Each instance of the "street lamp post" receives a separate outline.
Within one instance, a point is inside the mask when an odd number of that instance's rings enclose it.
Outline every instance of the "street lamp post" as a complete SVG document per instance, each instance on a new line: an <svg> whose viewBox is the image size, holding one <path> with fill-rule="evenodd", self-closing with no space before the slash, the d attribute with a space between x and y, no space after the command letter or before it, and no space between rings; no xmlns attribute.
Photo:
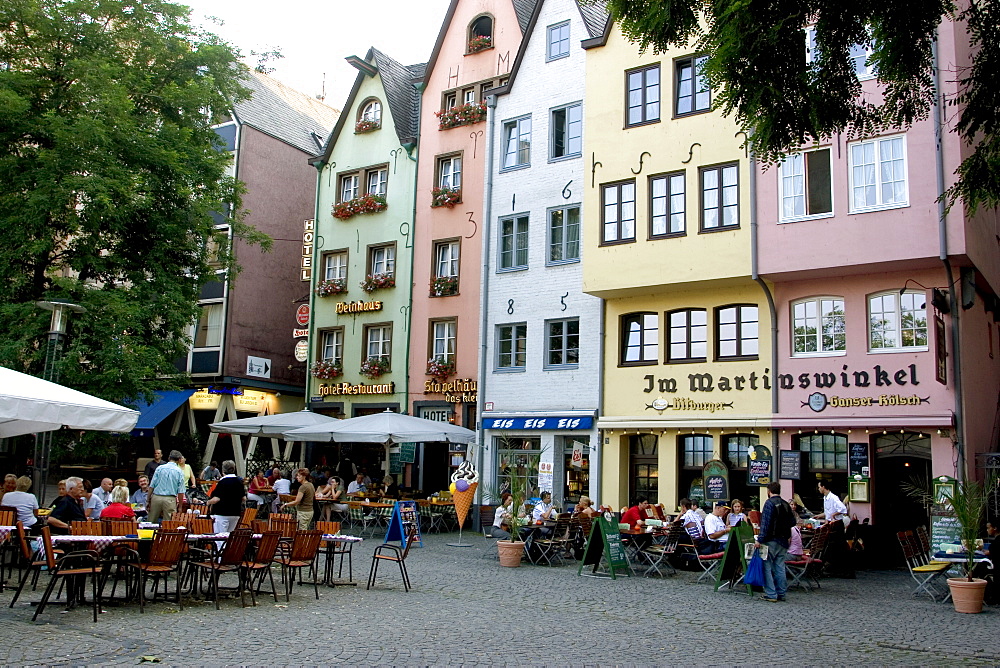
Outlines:
<svg viewBox="0 0 1000 668"><path fill-rule="evenodd" d="M43 379L57 384L59 380L58 363L62 356L64 342L66 337L67 323L70 313L83 313L87 310L80 305L61 300L37 301L35 306L52 312L46 347ZM48 472L51 443L51 431L36 435L33 456L33 485L41 505L45 503L45 484Z"/></svg>

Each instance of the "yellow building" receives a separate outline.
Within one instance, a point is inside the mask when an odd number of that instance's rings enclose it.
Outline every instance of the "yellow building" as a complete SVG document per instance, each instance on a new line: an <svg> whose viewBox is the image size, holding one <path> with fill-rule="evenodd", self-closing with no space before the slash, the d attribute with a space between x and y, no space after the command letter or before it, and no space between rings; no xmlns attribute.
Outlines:
<svg viewBox="0 0 1000 668"><path fill-rule="evenodd" d="M661 55L639 54L637 46L625 40L616 26L610 26L603 36L583 43L587 50L584 154L589 161L584 206L583 291L605 299L603 388L601 416L601 501L618 508L643 495L672 509L683 496L738 498L758 505L762 486L748 483L748 467L759 484L770 476L772 390L771 317L766 285L753 279L751 243L751 164L742 145L745 138L733 121L712 110L712 93L700 74L701 55L681 48ZM716 458L728 466L727 489L703 489L703 465Z"/></svg>

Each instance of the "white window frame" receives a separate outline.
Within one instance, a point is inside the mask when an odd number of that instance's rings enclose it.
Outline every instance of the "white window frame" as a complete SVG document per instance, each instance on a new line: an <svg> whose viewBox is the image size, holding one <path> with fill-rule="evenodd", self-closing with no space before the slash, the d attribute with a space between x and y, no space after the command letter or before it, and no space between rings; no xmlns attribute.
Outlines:
<svg viewBox="0 0 1000 668"><path fill-rule="evenodd" d="M347 279L349 255L347 250L341 250L325 254L323 258L323 280L341 279L345 280Z"/></svg>
<svg viewBox="0 0 1000 668"><path fill-rule="evenodd" d="M630 243L636 241L636 184L635 179L630 180L601 184L601 245L608 245L620 243ZM614 192L614 202L609 201L608 194ZM614 225L614 235L609 239L609 231ZM608 215L613 213L613 217Z"/></svg>
<svg viewBox="0 0 1000 668"><path fill-rule="evenodd" d="M377 358L383 359L391 365L391 356L392 326L389 324L368 325L365 330L365 345L366 359Z"/></svg>
<svg viewBox="0 0 1000 668"><path fill-rule="evenodd" d="M344 328L336 328L321 331L321 339L319 356L322 361L329 361L343 364Z"/></svg>
<svg viewBox="0 0 1000 668"><path fill-rule="evenodd" d="M644 365L650 365L659 363L659 315L654 312L635 312L620 315L620 331L622 339L619 346L619 366ZM633 330L625 330L628 322L636 321L639 329ZM638 353L636 359L628 359L630 349ZM630 336L635 334L635 340Z"/></svg>
<svg viewBox="0 0 1000 668"><path fill-rule="evenodd" d="M461 155L452 155L438 158L438 186L442 188L457 189L461 189L462 177L462 159Z"/></svg>
<svg viewBox="0 0 1000 668"><path fill-rule="evenodd" d="M225 303L223 299L214 301L199 303L199 314L192 327L192 350L198 351L217 350L221 349L224 340L225 320ZM200 329L205 331L205 341L202 345L198 345ZM207 319L203 319L203 314L208 314ZM212 341L218 342L208 342L210 336Z"/></svg>
<svg viewBox="0 0 1000 668"><path fill-rule="evenodd" d="M867 312L868 318L867 323L868 349L869 353L885 353L925 351L929 349L929 331L927 315L927 295L924 291L907 290L901 296L898 290L894 290L871 294L866 297ZM874 300L883 300L889 297L894 301L894 308L890 311L877 311L889 316L890 329L897 338L897 346L877 347L873 345L872 329L873 305ZM923 314L923 333L924 343L916 345L903 345L902 338L901 313L904 301L912 301L923 304L923 308L909 309L904 310ZM919 332L921 328L911 328L911 331ZM878 305L884 308L885 302Z"/></svg>
<svg viewBox="0 0 1000 668"><path fill-rule="evenodd" d="M527 322L497 324L495 333L496 340L495 371L524 371L526 367L527 353ZM504 353L502 349L504 341L510 341L510 353ZM505 357L508 358L505 364ZM517 364L518 360L522 363Z"/></svg>
<svg viewBox="0 0 1000 668"><path fill-rule="evenodd" d="M369 275L382 274L395 276L395 244L388 244L386 245L373 246L369 248Z"/></svg>
<svg viewBox="0 0 1000 668"><path fill-rule="evenodd" d="M582 155L583 120L582 111L582 102L575 102L550 109L549 161L552 162L576 158ZM566 152L562 155L556 155L556 131L561 131L563 135L563 147ZM558 122L555 115L563 111L563 123ZM578 120L572 120L570 116L574 109L579 116ZM571 142L575 142L579 148L575 151L571 150ZM577 135L571 134L575 127Z"/></svg>
<svg viewBox="0 0 1000 668"><path fill-rule="evenodd" d="M531 115L508 120L503 123L501 159L501 172L530 166L531 156Z"/></svg>
<svg viewBox="0 0 1000 668"><path fill-rule="evenodd" d="M528 213L524 213L504 217L499 220L498 229L499 238L498 247L498 271L512 271L528 269L530 239L529 241L530 222ZM504 229L508 223L512 226L509 233Z"/></svg>
<svg viewBox="0 0 1000 668"><path fill-rule="evenodd" d="M906 134L897 134L848 143L847 147L849 190L850 214L860 213L907 207L909 206L908 164ZM884 202L884 184L882 179L883 163L881 156L882 144L899 141L902 149L900 157L892 160L901 160L902 164L904 193L902 201ZM866 181L862 186L856 183L856 171L865 167L855 165L856 148L862 148L869 145L873 145L873 157L874 163L864 163L873 164L874 174L874 183L869 185ZM855 203L855 187L874 187L876 204L866 204L859 206Z"/></svg>
<svg viewBox="0 0 1000 668"><path fill-rule="evenodd" d="M580 263L581 251L582 213L580 203L547 209L547 242L546 265L554 265ZM561 213L562 222L559 228L559 241L555 240L557 227L553 221L556 213ZM568 221L570 211L576 211L576 222L572 226ZM575 227L575 240L568 240L567 231ZM561 259L553 259L553 250L558 247L560 249ZM575 255L571 255L569 250L570 245L575 243L576 250Z"/></svg>
<svg viewBox="0 0 1000 668"><path fill-rule="evenodd" d="M873 79L877 77L877 69L873 66L869 66L867 62L871 57L873 50L870 46L864 46L860 44L856 44L851 46L848 53L848 57L855 62L854 69L858 77L858 81L865 81ZM816 30L814 26L805 28L806 38L806 63L811 65L816 59ZM861 54L852 54L851 52L864 47L865 53L864 73L859 72L857 60Z"/></svg>
<svg viewBox="0 0 1000 668"><path fill-rule="evenodd" d="M665 317L666 335L666 363L701 361L708 361L708 310L703 308L684 308L667 312ZM676 346L683 346L684 350L683 356L675 356L673 351ZM701 346L703 354L699 355L695 354L696 346Z"/></svg>
<svg viewBox="0 0 1000 668"><path fill-rule="evenodd" d="M794 301L790 305L791 356L796 357L830 357L846 355L846 311L844 298L840 296L818 296ZM825 350L823 340L828 327L836 327L836 320L842 320L843 347L837 348L835 342L831 348ZM808 338L814 339L815 351L796 351L796 339L806 340ZM828 315L824 309L828 303L834 308L839 304L842 316ZM815 333L808 335L797 335L796 331L800 323L804 326L813 328ZM813 305L813 315L808 314L808 305Z"/></svg>
<svg viewBox="0 0 1000 668"><path fill-rule="evenodd" d="M546 61L549 62L570 56L570 23L568 20L547 27L546 36Z"/></svg>
<svg viewBox="0 0 1000 668"><path fill-rule="evenodd" d="M362 111L360 120L372 121L381 125L381 113L382 109L380 101L376 99L372 99L365 104Z"/></svg>
<svg viewBox="0 0 1000 668"><path fill-rule="evenodd" d="M431 323L431 331L432 358L443 358L444 361L451 362L455 361L457 326L456 320L439 320Z"/></svg>
<svg viewBox="0 0 1000 668"><path fill-rule="evenodd" d="M746 360L759 358L760 332L760 310L757 305L743 303L722 305L714 309L715 325L715 333L714 342L717 360ZM733 354L723 353L723 341L735 345L736 350ZM723 322L723 314L728 311L733 311L735 316L733 322ZM731 328L733 335L723 337L723 328ZM750 353L746 349L752 341L754 350Z"/></svg>
<svg viewBox="0 0 1000 668"><path fill-rule="evenodd" d="M340 175L340 186L339 190L340 198L339 202L347 202L358 197L359 189L360 174L356 172L354 173Z"/></svg>
<svg viewBox="0 0 1000 668"><path fill-rule="evenodd" d="M815 149L788 154L778 165L778 223L798 222L833 217L835 210L833 180L833 159L831 147L822 147ZM785 208L787 202L801 197L804 211L808 210L810 186L806 165L808 161L807 154L819 153L826 150L829 160L829 186L830 211L817 213L787 214ZM801 192L797 191L801 182Z"/></svg>
<svg viewBox="0 0 1000 668"><path fill-rule="evenodd" d="M545 321L545 330L544 361L543 368L550 369L578 368L580 353L580 323L579 318L565 318ZM564 361L556 363L551 361L551 356L554 351L560 353ZM576 361L565 361L569 358L571 350L576 352ZM568 330L571 324L575 324L577 333L571 334ZM562 325L562 333L553 334L553 328ZM560 347L554 348L552 342L558 338ZM575 347L570 344L575 337Z"/></svg>
<svg viewBox="0 0 1000 668"><path fill-rule="evenodd" d="M740 228L740 208L741 204L740 189L740 163L728 163L699 168L700 217L700 233L713 232L723 230L734 230ZM725 213L727 207L731 207L735 212L735 223L725 224ZM717 211L716 224L710 227L706 225L707 213L711 210ZM706 188L706 176L710 173L716 173L716 186L712 188ZM736 180L734 184L725 184L725 176L730 169L735 174ZM727 192L735 193L735 202L730 204L726 203ZM714 191L712 206L707 206L709 190Z"/></svg>
<svg viewBox="0 0 1000 668"><path fill-rule="evenodd" d="M660 63L650 65L626 71L626 85L625 126L630 127L659 122L662 117L662 98L663 86ZM630 112L634 109L638 110L640 118L633 121ZM656 71L655 82L650 82L648 73ZM633 82L634 75L638 75L638 80ZM638 87L633 87L633 83L639 83Z"/></svg>
<svg viewBox="0 0 1000 668"><path fill-rule="evenodd" d="M459 277L460 243L456 240L435 242L435 278L454 277Z"/></svg>
<svg viewBox="0 0 1000 668"><path fill-rule="evenodd" d="M366 193L374 195L380 195L385 196L387 191L388 167L377 167L366 172Z"/></svg>

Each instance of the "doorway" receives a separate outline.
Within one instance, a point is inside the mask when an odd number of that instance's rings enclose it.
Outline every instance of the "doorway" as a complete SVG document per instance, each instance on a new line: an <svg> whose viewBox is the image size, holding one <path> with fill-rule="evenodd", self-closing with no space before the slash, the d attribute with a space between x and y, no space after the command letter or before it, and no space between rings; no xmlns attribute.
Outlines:
<svg viewBox="0 0 1000 668"><path fill-rule="evenodd" d="M931 483L931 449L930 438L924 434L905 432L901 434L889 434L876 437L873 479L873 504L872 509L874 550L868 551L874 567L892 568L902 566L902 557L896 534L901 531L912 530L919 526L929 527L930 521L929 507L923 500L914 497L910 491L913 487L929 491Z"/></svg>

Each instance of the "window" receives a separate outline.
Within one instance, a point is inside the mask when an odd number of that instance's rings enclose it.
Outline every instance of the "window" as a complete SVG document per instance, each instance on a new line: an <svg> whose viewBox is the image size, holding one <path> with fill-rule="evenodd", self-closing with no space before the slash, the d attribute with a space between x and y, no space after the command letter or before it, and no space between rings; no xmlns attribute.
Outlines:
<svg viewBox="0 0 1000 668"><path fill-rule="evenodd" d="M395 244L375 246L369 248L368 274L372 275L376 274L393 275L395 266Z"/></svg>
<svg viewBox="0 0 1000 668"><path fill-rule="evenodd" d="M635 241L635 184L634 180L612 184L602 185L602 244Z"/></svg>
<svg viewBox="0 0 1000 668"><path fill-rule="evenodd" d="M685 309L667 312L668 334L667 345L668 349L667 362L707 361L707 313L705 309Z"/></svg>
<svg viewBox="0 0 1000 668"><path fill-rule="evenodd" d="M549 210L549 245L548 264L554 264L580 261L580 206L568 206Z"/></svg>
<svg viewBox="0 0 1000 668"><path fill-rule="evenodd" d="M861 44L854 44L849 49L848 56L858 79L862 81L874 78L878 74L874 64L869 62L873 51L872 47ZM806 28L806 62L811 64L818 60L819 54L816 38L816 31L815 27Z"/></svg>
<svg viewBox="0 0 1000 668"><path fill-rule="evenodd" d="M870 349L887 351L910 349L926 349L928 345L926 306L926 295L922 292L908 291L901 295L897 291L869 296L869 335Z"/></svg>
<svg viewBox="0 0 1000 668"><path fill-rule="evenodd" d="M355 173L341 176L340 201L345 202L355 199L358 195L358 189L359 175Z"/></svg>
<svg viewBox="0 0 1000 668"><path fill-rule="evenodd" d="M734 164L701 169L702 208L702 231L712 231L739 227L738 165Z"/></svg>
<svg viewBox="0 0 1000 668"><path fill-rule="evenodd" d="M718 359L739 359L756 358L758 354L758 309L756 305L741 304L721 307L716 310L716 354Z"/></svg>
<svg viewBox="0 0 1000 668"><path fill-rule="evenodd" d="M456 92L450 92L444 94L442 108L445 110L449 110L455 108L457 105L458 96Z"/></svg>
<svg viewBox="0 0 1000 668"><path fill-rule="evenodd" d="M462 158L458 155L443 157L438 159L438 168L437 172L438 180L438 186L442 188L459 189L461 186L461 180Z"/></svg>
<svg viewBox="0 0 1000 668"><path fill-rule="evenodd" d="M457 323L453 320L443 320L441 321L432 321L431 326L431 358L439 358L447 362L454 362L456 345L456 331Z"/></svg>
<svg viewBox="0 0 1000 668"><path fill-rule="evenodd" d="M781 208L780 219L784 221L828 214L833 212L830 149L829 148L799 153L787 157L780 163L779 174Z"/></svg>
<svg viewBox="0 0 1000 668"><path fill-rule="evenodd" d="M478 17L470 23L469 30L469 38L471 39L477 37L492 37L493 31L493 20L491 16L487 15L483 15Z"/></svg>
<svg viewBox="0 0 1000 668"><path fill-rule="evenodd" d="M673 174L650 177L650 237L661 237L685 234L685 172L680 172Z"/></svg>
<svg viewBox="0 0 1000 668"><path fill-rule="evenodd" d="M381 124L381 103L377 100L372 99L365 103L362 109L359 120L373 122L377 124Z"/></svg>
<svg viewBox="0 0 1000 668"><path fill-rule="evenodd" d="M507 169L518 167L527 166L530 161L531 133L531 117L524 117L519 119L505 122L503 126L503 139L504 145L502 159L502 168Z"/></svg>
<svg viewBox="0 0 1000 668"><path fill-rule="evenodd" d="M725 443L724 449L728 463L730 469L747 469L749 457L748 452L750 447L755 447L759 445L759 437L755 435L741 434L736 434L722 437Z"/></svg>
<svg viewBox="0 0 1000 668"><path fill-rule="evenodd" d="M851 203L851 212L908 205L908 193L905 137L901 135L893 137L860 142L849 145Z"/></svg>
<svg viewBox="0 0 1000 668"><path fill-rule="evenodd" d="M847 470L847 435L825 433L827 434L810 434L797 436L799 452L808 453L808 465L811 470Z"/></svg>
<svg viewBox="0 0 1000 668"><path fill-rule="evenodd" d="M630 479L630 490L632 498L646 497L652 503L657 503L658 497L658 438L652 434L629 435L629 454L631 474Z"/></svg>
<svg viewBox="0 0 1000 668"><path fill-rule="evenodd" d="M705 55L676 60L676 112L677 116L710 110L711 103L711 94L708 82L702 71L704 64L707 59Z"/></svg>
<svg viewBox="0 0 1000 668"><path fill-rule="evenodd" d="M195 327L193 348L208 348L221 346L222 340L222 323L224 308L224 304L220 302L200 305L200 311Z"/></svg>
<svg viewBox="0 0 1000 668"><path fill-rule="evenodd" d="M387 324L365 326L365 334L366 356L369 359L378 359L388 362L391 360L391 325Z"/></svg>
<svg viewBox="0 0 1000 668"><path fill-rule="evenodd" d="M347 279L348 253L346 250L324 254L323 260L323 276L324 280L339 279Z"/></svg>
<svg viewBox="0 0 1000 668"><path fill-rule="evenodd" d="M475 88L467 88L469 89L464 89L462 94L463 104L470 104L476 102L476 92Z"/></svg>
<svg viewBox="0 0 1000 668"><path fill-rule="evenodd" d="M620 365L643 364L654 364L658 362L658 319L656 313L635 313L622 316L621 323L621 342Z"/></svg>
<svg viewBox="0 0 1000 668"><path fill-rule="evenodd" d="M659 121L660 115L660 73L659 64L644 68L630 71L626 73L627 85L627 113L626 126L630 126Z"/></svg>
<svg viewBox="0 0 1000 668"><path fill-rule="evenodd" d="M792 303L792 321L793 355L810 355L828 353L841 353L846 351L846 326L844 300L839 297L817 297Z"/></svg>
<svg viewBox="0 0 1000 668"><path fill-rule="evenodd" d="M556 320L547 322L546 366L558 366L579 365L579 319Z"/></svg>
<svg viewBox="0 0 1000 668"><path fill-rule="evenodd" d="M528 261L528 225L529 219L527 215L500 219L499 269L522 269L527 267Z"/></svg>
<svg viewBox="0 0 1000 668"><path fill-rule="evenodd" d="M526 355L527 325L525 323L498 325L497 329L497 369L515 369L524 370L526 362Z"/></svg>
<svg viewBox="0 0 1000 668"><path fill-rule="evenodd" d="M494 448L498 452L499 462L499 469L497 475L498 492L510 492L513 486L528 491L529 496L540 495L539 481L539 462L541 454L541 437L512 437L503 435L493 437Z"/></svg>
<svg viewBox="0 0 1000 668"><path fill-rule="evenodd" d="M577 103L552 110L551 127L550 158L556 159L582 155L582 104Z"/></svg>
<svg viewBox="0 0 1000 668"><path fill-rule="evenodd" d="M344 330L341 327L336 329L326 330L321 332L320 358L323 361L328 361L342 364L343 360Z"/></svg>
<svg viewBox="0 0 1000 668"><path fill-rule="evenodd" d="M459 241L447 241L435 243L435 277L457 277L459 274Z"/></svg>
<svg viewBox="0 0 1000 668"><path fill-rule="evenodd" d="M547 27L547 59L549 61L568 56L570 49L570 25L568 21Z"/></svg>
<svg viewBox="0 0 1000 668"><path fill-rule="evenodd" d="M367 183L366 193L376 195L386 195L388 169L384 167L370 170L366 173Z"/></svg>
<svg viewBox="0 0 1000 668"><path fill-rule="evenodd" d="M682 465L686 468L703 468L705 463L713 459L713 437L706 435L699 435L695 434L680 437L682 448Z"/></svg>

